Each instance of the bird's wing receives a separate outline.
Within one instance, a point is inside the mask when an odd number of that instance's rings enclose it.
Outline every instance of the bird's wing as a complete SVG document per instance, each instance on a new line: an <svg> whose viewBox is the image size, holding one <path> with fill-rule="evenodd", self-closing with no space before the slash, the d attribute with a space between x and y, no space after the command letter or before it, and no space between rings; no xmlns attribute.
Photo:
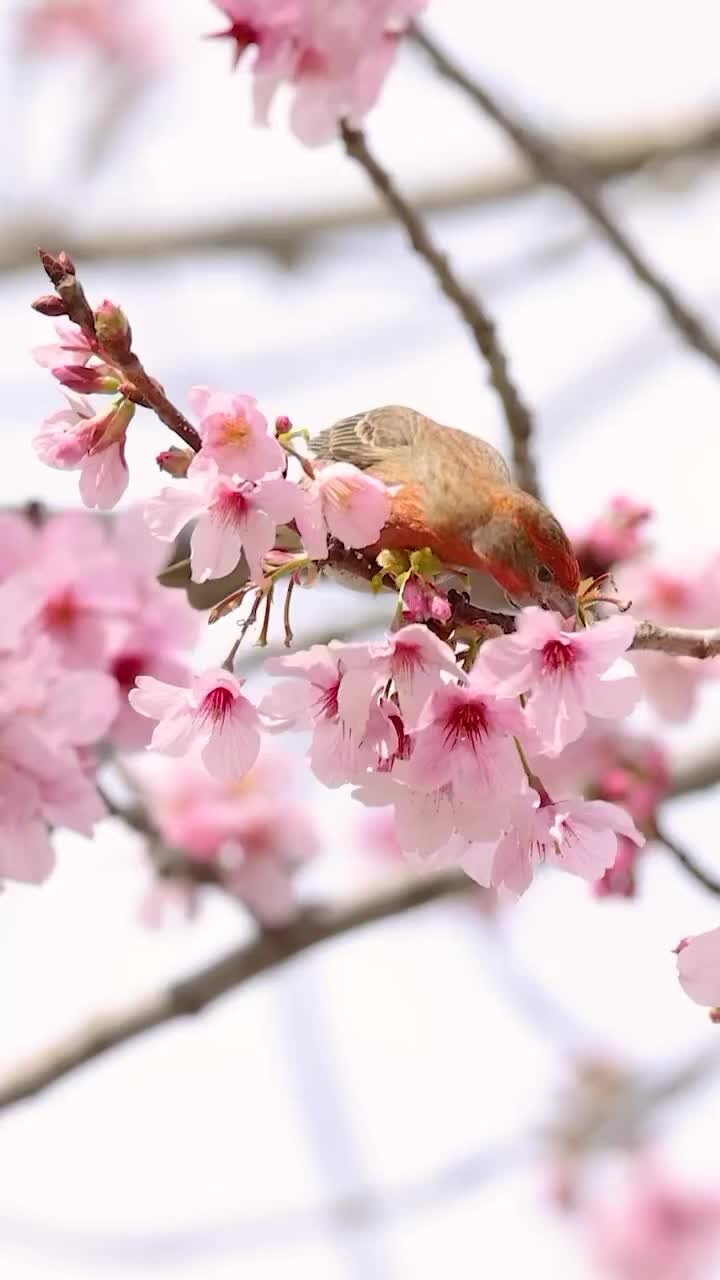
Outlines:
<svg viewBox="0 0 720 1280"><path fill-rule="evenodd" d="M401 406L385 406L349 416L337 422L310 440L310 447L318 457L325 460L348 462L362 469L376 465L399 451L410 451L416 443L419 433L428 420L414 410Z"/></svg>
<svg viewBox="0 0 720 1280"><path fill-rule="evenodd" d="M504 485L511 483L510 472L501 454L490 445L473 435L435 422L419 412L404 406L390 405L371 410L342 419L310 441L310 447L317 456L324 460L348 462L362 469L374 468L383 479L399 481L409 462L420 483L426 482L426 469L436 478L440 458L448 463L455 456L465 471L469 463L486 481Z"/></svg>

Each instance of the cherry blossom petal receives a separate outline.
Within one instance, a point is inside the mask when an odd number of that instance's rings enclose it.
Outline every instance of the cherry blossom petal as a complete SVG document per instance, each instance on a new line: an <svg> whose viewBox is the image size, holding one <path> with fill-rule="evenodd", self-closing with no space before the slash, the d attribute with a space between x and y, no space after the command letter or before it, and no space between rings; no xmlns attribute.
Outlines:
<svg viewBox="0 0 720 1280"><path fill-rule="evenodd" d="M159 494L149 500L145 507L145 517L149 527L154 536L164 541L173 541L187 524L202 512L206 505L206 499L200 490L194 487L188 482L177 480L174 485L164 487Z"/></svg>
<svg viewBox="0 0 720 1280"><path fill-rule="evenodd" d="M210 512L201 516L197 521L190 540L191 562L191 577L194 582L203 583L210 579L222 578L231 573L238 563L241 555L242 543L240 534L233 528L214 517Z"/></svg>
<svg viewBox="0 0 720 1280"><path fill-rule="evenodd" d="M208 741L200 753L209 772L216 777L237 780L244 776L256 762L260 748L259 720L256 708L242 695L237 695L229 714L213 728Z"/></svg>
<svg viewBox="0 0 720 1280"><path fill-rule="evenodd" d="M679 981L685 992L693 1001L701 1005L714 1008L720 1005L720 928L715 928L709 931L684 939L677 948L677 969Z"/></svg>

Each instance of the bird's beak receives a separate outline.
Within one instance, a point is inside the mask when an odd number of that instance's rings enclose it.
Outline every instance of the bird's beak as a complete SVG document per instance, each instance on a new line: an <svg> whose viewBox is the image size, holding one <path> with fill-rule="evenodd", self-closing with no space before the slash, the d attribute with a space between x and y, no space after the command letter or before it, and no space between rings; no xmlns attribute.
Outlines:
<svg viewBox="0 0 720 1280"><path fill-rule="evenodd" d="M547 607L560 613L564 619L575 619L577 607L577 593L567 592L556 586L548 595L546 599Z"/></svg>

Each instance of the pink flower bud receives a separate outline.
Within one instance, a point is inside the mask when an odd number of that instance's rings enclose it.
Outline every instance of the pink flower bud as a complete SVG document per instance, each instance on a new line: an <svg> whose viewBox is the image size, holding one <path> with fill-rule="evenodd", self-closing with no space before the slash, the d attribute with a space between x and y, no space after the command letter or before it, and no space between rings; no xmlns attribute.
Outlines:
<svg viewBox="0 0 720 1280"><path fill-rule="evenodd" d="M111 445L123 442L129 425L135 413L135 406L127 400L122 399L112 405L104 412L97 415L93 420L93 429L88 454L93 455L108 449Z"/></svg>
<svg viewBox="0 0 720 1280"><path fill-rule="evenodd" d="M38 251L43 268L53 284L57 286L65 276L74 277L76 273L74 265L69 256L63 251L56 257L40 247Z"/></svg>
<svg viewBox="0 0 720 1280"><path fill-rule="evenodd" d="M276 435L284 434L292 430L292 423L290 419L287 415L281 415L276 418L275 425L275 429Z"/></svg>
<svg viewBox="0 0 720 1280"><path fill-rule="evenodd" d="M156 462L160 470L176 478L184 478L187 474L188 468L194 457L193 451L173 446L157 455Z"/></svg>
<svg viewBox="0 0 720 1280"><path fill-rule="evenodd" d="M131 331L127 318L122 310L109 300L104 300L94 313L97 339L101 346L121 357L129 354L131 346Z"/></svg>
<svg viewBox="0 0 720 1280"><path fill-rule="evenodd" d="M37 312L47 317L56 318L63 317L68 314L66 306L62 299L55 294L40 296L31 303L31 307Z"/></svg>
<svg viewBox="0 0 720 1280"><path fill-rule="evenodd" d="M100 364L95 366L68 365L55 368L51 370L54 377L64 386L73 391L83 394L113 394L118 391L120 384L116 375L108 364Z"/></svg>

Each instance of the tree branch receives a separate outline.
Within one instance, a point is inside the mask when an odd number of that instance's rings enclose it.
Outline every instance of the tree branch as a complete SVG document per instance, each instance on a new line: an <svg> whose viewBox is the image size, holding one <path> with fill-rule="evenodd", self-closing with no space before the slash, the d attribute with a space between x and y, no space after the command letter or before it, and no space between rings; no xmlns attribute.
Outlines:
<svg viewBox="0 0 720 1280"><path fill-rule="evenodd" d="M262 973L272 969L313 946L358 928L405 912L437 900L472 888L472 882L461 872L445 869L390 884L363 898L345 904L304 910L293 923L277 930L261 932L254 940L229 952L191 975L145 996L131 1006L91 1020L75 1032L29 1058L0 1080L0 1108L7 1107L34 1095L86 1063L145 1032L178 1018L197 1013L225 994Z"/></svg>
<svg viewBox="0 0 720 1280"><path fill-rule="evenodd" d="M672 855L679 864L697 881L707 890L713 894L720 896L720 879L716 878L699 866L691 855L661 828L656 825L653 835Z"/></svg>
<svg viewBox="0 0 720 1280"><path fill-rule="evenodd" d="M531 450L532 418L511 376L507 358L498 338L494 323L478 299L461 284L445 256L435 246L421 217L416 210L402 195L387 172L370 152L363 133L342 123L341 134L347 154L363 168L375 188L406 231L414 250L426 262L441 290L457 309L468 327L489 369L490 380L501 401L512 441L513 464L516 481L527 492L538 496L538 481Z"/></svg>
<svg viewBox="0 0 720 1280"><path fill-rule="evenodd" d="M543 136L519 115L498 102L496 98L474 78L463 71L426 31L416 27L413 34L414 41L428 56L438 72L464 92L500 127L528 159L543 180L559 187L572 197L642 284L656 296L671 323L689 345L712 362L716 367L720 367L720 343L702 319L682 300L677 291L648 261L630 237L617 223L594 184L593 179L578 158Z"/></svg>
<svg viewBox="0 0 720 1280"><path fill-rule="evenodd" d="M264 251L284 265L293 265L325 235L380 225L387 221L388 211L380 202L344 203L323 210L295 213L280 217L236 220L221 217L214 221L188 223L174 228L104 228L94 231L76 228L70 223L48 223L35 218L32 225L15 226L4 220L0 240L0 273L34 266L38 244L48 242L70 244L75 258L87 263L113 258L140 261L206 251ZM632 132L602 132L562 138L562 148L580 158L586 172L598 183L629 176L650 165L658 166L693 157L713 157L720 147L720 121L710 113L679 120L668 119ZM412 196L413 204L427 214L473 208L521 198L537 188L537 175L511 163L492 170L451 180L444 186L421 185Z"/></svg>
<svg viewBox="0 0 720 1280"><path fill-rule="evenodd" d="M72 261L64 251L56 257L41 248L39 254L42 265L54 288L66 315L81 328L84 333L93 343L98 356L121 373L129 385L128 395L144 407L152 409L158 418L195 451L200 450L201 442L199 434L177 407L168 399L159 383L148 375L141 361L132 349L129 329L125 341L102 342L99 338L99 324L88 302ZM42 311L46 299L37 302L37 309Z"/></svg>
<svg viewBox="0 0 720 1280"><path fill-rule="evenodd" d="M720 628L695 630L678 627L664 627L648 621L637 622L636 633L630 649L662 652L672 656L682 656L707 659L720 655Z"/></svg>

